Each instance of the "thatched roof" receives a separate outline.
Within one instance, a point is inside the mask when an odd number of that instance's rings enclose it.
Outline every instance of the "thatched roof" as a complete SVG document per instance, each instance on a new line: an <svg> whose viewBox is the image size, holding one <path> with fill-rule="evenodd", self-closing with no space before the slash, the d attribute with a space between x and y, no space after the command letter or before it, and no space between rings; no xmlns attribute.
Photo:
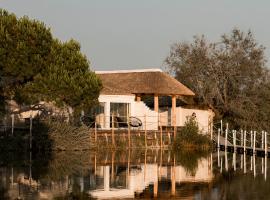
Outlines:
<svg viewBox="0 0 270 200"><path fill-rule="evenodd" d="M140 71L126 71L96 72L99 77L100 77L102 81L103 87L101 94L112 95L117 95L138 94L147 94L170 95L182 95L191 96L195 95L191 90L181 83L172 77L165 73L160 70L142 70Z"/></svg>

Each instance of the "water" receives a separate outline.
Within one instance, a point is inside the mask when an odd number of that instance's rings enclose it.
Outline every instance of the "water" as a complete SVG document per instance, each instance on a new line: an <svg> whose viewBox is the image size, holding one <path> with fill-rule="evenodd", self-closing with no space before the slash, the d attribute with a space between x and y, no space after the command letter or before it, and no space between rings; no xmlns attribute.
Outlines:
<svg viewBox="0 0 270 200"><path fill-rule="evenodd" d="M143 199L155 198L162 199L193 199L198 200L203 199L270 199L270 185L268 165L269 159L222 152L207 153L182 151L176 152L165 150L127 150L119 152L106 151L102 152L57 152L46 154L16 153L0 154L0 199L113 199L134 199L132 198Z"/></svg>

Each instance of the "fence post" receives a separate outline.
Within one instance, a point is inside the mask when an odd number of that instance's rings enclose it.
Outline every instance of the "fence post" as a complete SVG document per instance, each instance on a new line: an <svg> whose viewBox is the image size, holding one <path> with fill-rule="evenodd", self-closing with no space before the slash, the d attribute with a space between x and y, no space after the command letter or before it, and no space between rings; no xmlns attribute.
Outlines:
<svg viewBox="0 0 270 200"><path fill-rule="evenodd" d="M246 151L246 129L244 132L244 155Z"/></svg>
<svg viewBox="0 0 270 200"><path fill-rule="evenodd" d="M131 132L130 127L130 116L128 116L128 139L129 149L131 146L131 135L130 130Z"/></svg>
<svg viewBox="0 0 270 200"><path fill-rule="evenodd" d="M227 151L227 147L228 133L228 123L226 124L225 137L225 151Z"/></svg>
<svg viewBox="0 0 270 200"><path fill-rule="evenodd" d="M264 146L264 155L267 156L267 152L268 154L267 149L267 133L265 130L264 135L264 141L265 139ZM265 160L265 162L266 162L266 161Z"/></svg>
<svg viewBox="0 0 270 200"><path fill-rule="evenodd" d="M242 148L243 144L243 131L242 128L240 134L241 134L240 138L241 137L240 145Z"/></svg>
<svg viewBox="0 0 270 200"><path fill-rule="evenodd" d="M236 151L236 132L237 131L233 130L233 140L234 152Z"/></svg>
<svg viewBox="0 0 270 200"><path fill-rule="evenodd" d="M256 131L254 131L254 135L253 148L253 154L257 153L256 152ZM255 166L254 165L254 167L255 167Z"/></svg>
<svg viewBox="0 0 270 200"><path fill-rule="evenodd" d="M219 127L218 131L218 135L217 142L218 148L220 148L220 135L221 129Z"/></svg>
<svg viewBox="0 0 270 200"><path fill-rule="evenodd" d="M250 134L250 144L251 142L250 146L252 149L253 141L253 131L251 131Z"/></svg>
<svg viewBox="0 0 270 200"><path fill-rule="evenodd" d="M264 131L262 131L261 138L261 148L264 149Z"/></svg>
<svg viewBox="0 0 270 200"><path fill-rule="evenodd" d="M160 145L161 149L163 145L163 135L162 126L160 124Z"/></svg>
<svg viewBox="0 0 270 200"><path fill-rule="evenodd" d="M115 140L114 135L114 114L112 114L112 145L115 146L115 141L114 138Z"/></svg>

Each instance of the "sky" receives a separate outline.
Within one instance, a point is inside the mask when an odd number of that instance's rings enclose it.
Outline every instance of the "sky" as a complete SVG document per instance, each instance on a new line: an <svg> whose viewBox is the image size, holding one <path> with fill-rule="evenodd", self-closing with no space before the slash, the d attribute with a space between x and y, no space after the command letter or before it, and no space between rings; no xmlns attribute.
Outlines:
<svg viewBox="0 0 270 200"><path fill-rule="evenodd" d="M80 42L82 48L82 52L87 56L90 61L92 70L101 70L137 69L152 68L164 68L164 60L169 54L171 45L176 42L192 42L194 35L200 35L204 34L209 41L218 41L221 35L229 32L236 27L244 31L252 30L258 42L266 47L266 57L270 61L270 28L268 21L270 18L270 0L212 0L0 0L0 7L14 13L20 17L26 15L33 19L37 19L44 22L47 26L51 28L53 35L63 41L66 41L72 38Z"/></svg>

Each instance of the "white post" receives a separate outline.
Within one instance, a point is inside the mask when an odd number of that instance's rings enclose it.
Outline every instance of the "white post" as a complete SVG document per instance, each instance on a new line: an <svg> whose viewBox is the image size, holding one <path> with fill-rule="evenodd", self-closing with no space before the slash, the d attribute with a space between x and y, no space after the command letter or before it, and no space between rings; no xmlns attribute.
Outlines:
<svg viewBox="0 0 270 200"><path fill-rule="evenodd" d="M252 149L253 141L253 131L251 131L250 134L250 142L251 142L250 146Z"/></svg>
<svg viewBox="0 0 270 200"><path fill-rule="evenodd" d="M223 135L223 123L221 119L221 126L220 127L221 131L221 135Z"/></svg>
<svg viewBox="0 0 270 200"><path fill-rule="evenodd" d="M244 132L244 155L246 151L246 129Z"/></svg>
<svg viewBox="0 0 270 200"><path fill-rule="evenodd" d="M225 151L227 151L227 147L228 133L228 123L226 124L225 137Z"/></svg>
<svg viewBox="0 0 270 200"><path fill-rule="evenodd" d="M267 156L265 153L264 167L264 176L266 182L267 176Z"/></svg>
<svg viewBox="0 0 270 200"><path fill-rule="evenodd" d="M227 172L228 170L228 157L226 149L225 151L225 168Z"/></svg>
<svg viewBox="0 0 270 200"><path fill-rule="evenodd" d="M265 144L264 143L265 153L266 158L268 153L267 147L268 149L267 145L268 147L267 140L267 133L265 130L264 134Z"/></svg>
<svg viewBox="0 0 270 200"><path fill-rule="evenodd" d="M236 152L234 152L233 155L233 163L234 171L236 171Z"/></svg>
<svg viewBox="0 0 270 200"><path fill-rule="evenodd" d="M246 154L244 152L244 175L246 172Z"/></svg>
<svg viewBox="0 0 270 200"><path fill-rule="evenodd" d="M253 148L253 154L256 154L256 131L254 131L254 135Z"/></svg>
<svg viewBox="0 0 270 200"><path fill-rule="evenodd" d="M264 131L262 131L261 138L261 148L264 149Z"/></svg>
<svg viewBox="0 0 270 200"><path fill-rule="evenodd" d="M241 138L240 145L242 148L243 144L243 131L242 128L240 132L241 136L240 135Z"/></svg>
<svg viewBox="0 0 270 200"><path fill-rule="evenodd" d="M236 132L237 131L233 130L233 140L234 152L236 151Z"/></svg>
<svg viewBox="0 0 270 200"><path fill-rule="evenodd" d="M220 148L220 134L221 130L219 128L218 130L218 134L217 143L217 147Z"/></svg>
<svg viewBox="0 0 270 200"><path fill-rule="evenodd" d="M219 152L217 152L218 154L218 167L220 167L220 149L219 147L217 151Z"/></svg>
<svg viewBox="0 0 270 200"><path fill-rule="evenodd" d="M256 156L254 154L253 159L253 163L254 169L253 167L254 177L256 177Z"/></svg>

